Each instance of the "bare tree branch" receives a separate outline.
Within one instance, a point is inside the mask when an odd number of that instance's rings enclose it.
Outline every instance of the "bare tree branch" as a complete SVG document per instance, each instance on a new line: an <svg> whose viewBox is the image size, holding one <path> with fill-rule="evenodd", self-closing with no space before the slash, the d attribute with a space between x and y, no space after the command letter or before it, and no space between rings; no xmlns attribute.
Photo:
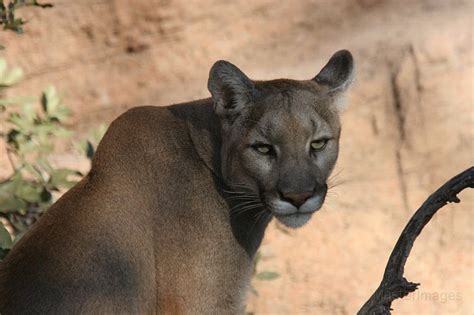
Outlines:
<svg viewBox="0 0 474 315"><path fill-rule="evenodd" d="M403 297L416 290L419 284L410 282L403 277L405 264L416 239L424 227L431 219L435 213L449 202L459 203L461 200L456 195L466 188L474 188L474 167L471 167L450 180L442 186L428 198L412 217L401 234L396 244L388 261L383 278L380 285L367 302L363 306L358 313L358 315L389 315L391 310L391 304L395 299Z"/></svg>

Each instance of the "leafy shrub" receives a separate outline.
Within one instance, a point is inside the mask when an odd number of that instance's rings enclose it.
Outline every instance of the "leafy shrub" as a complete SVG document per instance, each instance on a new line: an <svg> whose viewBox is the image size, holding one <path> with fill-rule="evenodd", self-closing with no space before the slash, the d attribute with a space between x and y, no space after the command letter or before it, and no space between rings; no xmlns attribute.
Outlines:
<svg viewBox="0 0 474 315"><path fill-rule="evenodd" d="M0 131L0 141L4 142L12 171L11 175L4 180L0 182L0 216L12 232L16 240L24 233L54 201L53 195L70 188L84 175L80 171L67 168L55 168L50 162L48 158L55 150L55 143L57 139L71 136L72 132L64 126L64 122L70 115L68 108L63 104L54 87L50 86L44 90L39 99L40 106L36 106L39 101L27 97L11 99L0 99L0 123L6 129ZM0 97L3 90L17 83L23 74L19 68L8 69L4 60L0 59ZM91 135L91 140L84 140L75 145L85 152L88 158L92 158L94 151L94 143L98 141L106 129L103 125ZM12 240L4 225L0 222L0 259L4 257L13 244Z"/></svg>

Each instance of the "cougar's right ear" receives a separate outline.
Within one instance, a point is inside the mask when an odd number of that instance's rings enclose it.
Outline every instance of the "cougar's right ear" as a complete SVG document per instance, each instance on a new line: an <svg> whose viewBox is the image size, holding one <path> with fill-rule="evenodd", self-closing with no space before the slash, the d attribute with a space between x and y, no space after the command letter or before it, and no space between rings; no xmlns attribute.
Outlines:
<svg viewBox="0 0 474 315"><path fill-rule="evenodd" d="M217 115L221 117L231 117L241 113L244 108L250 103L255 90L254 83L239 69L234 65L226 61L221 60L216 62L212 67L210 71L208 83L208 88L212 96L214 104L214 109Z"/></svg>

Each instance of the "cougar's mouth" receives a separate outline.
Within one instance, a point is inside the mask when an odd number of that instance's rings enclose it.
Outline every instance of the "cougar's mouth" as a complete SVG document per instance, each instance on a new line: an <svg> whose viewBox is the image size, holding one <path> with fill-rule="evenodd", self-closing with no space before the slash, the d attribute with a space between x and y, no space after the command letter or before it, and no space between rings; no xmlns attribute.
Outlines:
<svg viewBox="0 0 474 315"><path fill-rule="evenodd" d="M313 214L321 208L324 202L325 196L314 195L298 207L286 201L276 198L271 201L266 203L270 211L275 218L284 225L291 228L297 228L302 226L310 220Z"/></svg>

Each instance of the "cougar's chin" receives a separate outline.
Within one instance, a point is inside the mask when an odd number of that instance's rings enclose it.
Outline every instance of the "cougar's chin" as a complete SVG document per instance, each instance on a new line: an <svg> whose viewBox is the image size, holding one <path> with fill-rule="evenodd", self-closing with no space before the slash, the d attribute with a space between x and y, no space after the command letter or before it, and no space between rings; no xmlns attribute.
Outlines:
<svg viewBox="0 0 474 315"><path fill-rule="evenodd" d="M274 214L274 216L279 222L288 227L293 228L297 228L301 227L308 222L311 218L314 212L312 213L304 213L296 212L296 213L284 215L280 215Z"/></svg>

